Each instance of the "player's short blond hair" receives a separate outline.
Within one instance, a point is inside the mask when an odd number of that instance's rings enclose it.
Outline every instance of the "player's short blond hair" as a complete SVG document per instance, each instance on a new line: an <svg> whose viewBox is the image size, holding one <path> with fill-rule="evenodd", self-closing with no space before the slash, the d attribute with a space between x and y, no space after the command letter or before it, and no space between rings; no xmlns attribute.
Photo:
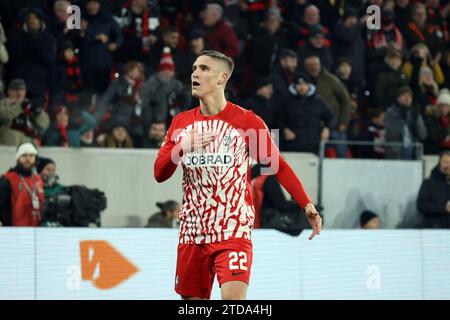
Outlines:
<svg viewBox="0 0 450 320"><path fill-rule="evenodd" d="M228 70L229 72L229 77L231 77L231 75L234 69L234 63L233 59L218 51L212 50L205 50L198 56L207 56L216 60L218 60L224 64Z"/></svg>

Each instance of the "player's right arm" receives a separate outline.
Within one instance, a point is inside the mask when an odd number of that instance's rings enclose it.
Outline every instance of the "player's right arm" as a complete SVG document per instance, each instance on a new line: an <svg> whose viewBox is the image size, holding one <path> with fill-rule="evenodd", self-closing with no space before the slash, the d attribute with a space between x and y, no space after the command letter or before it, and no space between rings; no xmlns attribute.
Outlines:
<svg viewBox="0 0 450 320"><path fill-rule="evenodd" d="M172 176L176 169L179 161L182 155L182 149L178 147L175 141L174 131L176 127L176 116L172 121L172 122L167 132L163 142L160 148L156 159L154 165L154 174L155 180L159 183L163 182ZM179 157L173 157L172 154L178 151L179 153Z"/></svg>

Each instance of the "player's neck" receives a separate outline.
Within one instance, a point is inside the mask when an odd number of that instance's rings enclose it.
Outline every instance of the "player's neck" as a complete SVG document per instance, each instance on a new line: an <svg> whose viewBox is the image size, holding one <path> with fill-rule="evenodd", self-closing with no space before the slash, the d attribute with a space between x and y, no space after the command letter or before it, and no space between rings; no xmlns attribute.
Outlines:
<svg viewBox="0 0 450 320"><path fill-rule="evenodd" d="M211 95L200 99L200 108L202 115L207 116L211 116L215 115L219 113L226 107L227 103L227 101L225 97L223 92L219 93L221 94L215 95Z"/></svg>

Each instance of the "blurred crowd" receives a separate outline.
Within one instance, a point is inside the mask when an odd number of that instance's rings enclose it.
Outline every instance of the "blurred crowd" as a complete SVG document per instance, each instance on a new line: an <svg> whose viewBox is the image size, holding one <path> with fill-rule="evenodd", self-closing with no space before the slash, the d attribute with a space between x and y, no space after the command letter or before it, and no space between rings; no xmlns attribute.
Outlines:
<svg viewBox="0 0 450 320"><path fill-rule="evenodd" d="M436 154L450 148L450 91L449 0L233 0L214 1L158 0L21 0L2 2L0 9L0 145L17 145L24 141L32 141L39 146L133 148L158 148L174 115L199 104L191 95L190 72L197 55L207 49L219 50L235 60L236 67L226 93L228 99L259 114L271 129L279 129L280 150L319 153L320 141L336 141L335 146L326 148L326 155L333 157L352 157L413 159L417 156L416 143L423 143L425 153ZM379 26L368 9L372 4L380 7ZM67 10L71 4L82 9L78 20L75 11ZM346 146L345 141L370 142Z"/></svg>

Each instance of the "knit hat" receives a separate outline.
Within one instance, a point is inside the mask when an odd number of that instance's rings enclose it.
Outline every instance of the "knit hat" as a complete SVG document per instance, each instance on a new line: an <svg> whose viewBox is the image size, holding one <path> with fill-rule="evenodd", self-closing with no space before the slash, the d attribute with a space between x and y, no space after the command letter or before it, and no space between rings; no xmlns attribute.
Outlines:
<svg viewBox="0 0 450 320"><path fill-rule="evenodd" d="M22 156L26 154L32 154L37 155L38 153L37 149L36 148L33 144L29 142L25 142L18 145L16 155L16 160L17 160Z"/></svg>
<svg viewBox="0 0 450 320"><path fill-rule="evenodd" d="M27 89L25 81L21 79L16 78L11 81L8 87L8 90L25 90Z"/></svg>
<svg viewBox="0 0 450 320"><path fill-rule="evenodd" d="M360 225L363 226L371 220L371 219L379 217L376 214L370 211L366 210L361 213L360 220Z"/></svg>
<svg viewBox="0 0 450 320"><path fill-rule="evenodd" d="M53 160L49 158L43 157L39 157L38 161L37 162L36 168L38 173L40 174L45 167L50 163L55 164L54 160Z"/></svg>
<svg viewBox="0 0 450 320"><path fill-rule="evenodd" d="M164 47L159 66L159 71L163 71L167 70L174 71L175 69L175 65L172 56L171 51L169 47Z"/></svg>
<svg viewBox="0 0 450 320"><path fill-rule="evenodd" d="M437 104L441 104L450 105L450 90L445 88L440 90L437 100Z"/></svg>
<svg viewBox="0 0 450 320"><path fill-rule="evenodd" d="M298 84L303 83L307 83L307 84L311 83L310 77L305 73L301 72L299 73L298 73L295 79L295 83Z"/></svg>
<svg viewBox="0 0 450 320"><path fill-rule="evenodd" d="M400 97L401 96L406 93L408 93L412 96L413 96L413 92L411 88L409 86L405 85L406 86L402 86L397 90L396 94L396 98Z"/></svg>

